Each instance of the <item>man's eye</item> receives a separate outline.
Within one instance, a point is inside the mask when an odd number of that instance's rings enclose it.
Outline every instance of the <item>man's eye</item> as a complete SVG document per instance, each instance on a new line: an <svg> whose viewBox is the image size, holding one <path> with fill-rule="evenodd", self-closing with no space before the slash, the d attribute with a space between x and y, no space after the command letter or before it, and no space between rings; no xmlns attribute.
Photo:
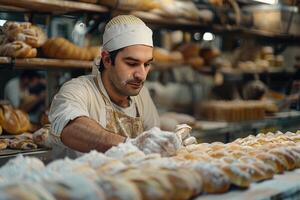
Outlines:
<svg viewBox="0 0 300 200"><path fill-rule="evenodd" d="M127 63L127 65L132 66L136 66L138 64L136 63Z"/></svg>
<svg viewBox="0 0 300 200"><path fill-rule="evenodd" d="M145 65L143 66L147 67L151 66L151 63L145 63Z"/></svg>

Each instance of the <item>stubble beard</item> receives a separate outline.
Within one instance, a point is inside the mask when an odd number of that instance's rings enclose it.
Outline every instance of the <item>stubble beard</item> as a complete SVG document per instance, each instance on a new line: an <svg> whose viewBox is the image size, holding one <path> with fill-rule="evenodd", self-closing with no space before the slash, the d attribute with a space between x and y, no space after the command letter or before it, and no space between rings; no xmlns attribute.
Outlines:
<svg viewBox="0 0 300 200"><path fill-rule="evenodd" d="M144 82L140 83L142 84L140 88L138 89L129 89L127 88L131 86L127 83L131 81L129 80L123 80L119 81L114 78L111 75L110 77L110 81L115 91L119 94L123 96L137 96L142 88L144 84Z"/></svg>

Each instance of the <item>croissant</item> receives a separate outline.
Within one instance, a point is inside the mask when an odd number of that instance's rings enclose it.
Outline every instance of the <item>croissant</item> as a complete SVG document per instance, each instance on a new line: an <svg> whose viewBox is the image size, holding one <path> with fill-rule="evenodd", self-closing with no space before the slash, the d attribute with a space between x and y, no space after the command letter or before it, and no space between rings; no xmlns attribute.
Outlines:
<svg viewBox="0 0 300 200"><path fill-rule="evenodd" d="M25 43L21 41L16 41L2 45L0 45L0 55L2 56L6 56L18 58L31 58L36 57L37 53L37 49L31 47Z"/></svg>
<svg viewBox="0 0 300 200"><path fill-rule="evenodd" d="M92 60L97 56L96 54L100 55L100 49L99 47L99 52L95 51L95 47L91 48L91 47L86 48L82 48L77 46L69 41L63 38L51 38L46 41L46 42L42 47L42 48L44 55L50 58L66 59L85 60Z"/></svg>

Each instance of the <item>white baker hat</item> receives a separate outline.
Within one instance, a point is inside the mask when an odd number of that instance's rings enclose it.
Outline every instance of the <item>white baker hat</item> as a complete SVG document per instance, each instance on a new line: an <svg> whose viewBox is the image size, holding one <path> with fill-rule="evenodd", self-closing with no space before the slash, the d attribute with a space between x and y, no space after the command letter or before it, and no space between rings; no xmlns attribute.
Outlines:
<svg viewBox="0 0 300 200"><path fill-rule="evenodd" d="M109 21L105 27L103 38L103 50L106 50L110 52L118 49L133 45L140 44L153 47L152 30L148 27L146 25L142 20L132 15L120 15L115 17Z"/></svg>

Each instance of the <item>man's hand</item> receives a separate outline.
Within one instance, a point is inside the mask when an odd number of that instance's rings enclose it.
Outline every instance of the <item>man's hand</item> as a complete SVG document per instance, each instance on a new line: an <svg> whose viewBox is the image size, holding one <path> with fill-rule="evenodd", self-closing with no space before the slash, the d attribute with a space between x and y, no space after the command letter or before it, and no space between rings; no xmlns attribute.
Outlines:
<svg viewBox="0 0 300 200"><path fill-rule="evenodd" d="M176 125L175 132L178 137L179 137L182 142L182 145L187 146L192 144L196 144L197 142L196 138L190 135L192 128L186 124L179 124L181 125Z"/></svg>
<svg viewBox="0 0 300 200"><path fill-rule="evenodd" d="M158 153L162 155L163 156L171 156L175 155L177 150L179 149L181 145L181 141L177 134L171 132L165 131L163 131L156 127L144 132L140 135L134 139L128 139L127 142L130 142L136 146L146 154L154 153Z"/></svg>

